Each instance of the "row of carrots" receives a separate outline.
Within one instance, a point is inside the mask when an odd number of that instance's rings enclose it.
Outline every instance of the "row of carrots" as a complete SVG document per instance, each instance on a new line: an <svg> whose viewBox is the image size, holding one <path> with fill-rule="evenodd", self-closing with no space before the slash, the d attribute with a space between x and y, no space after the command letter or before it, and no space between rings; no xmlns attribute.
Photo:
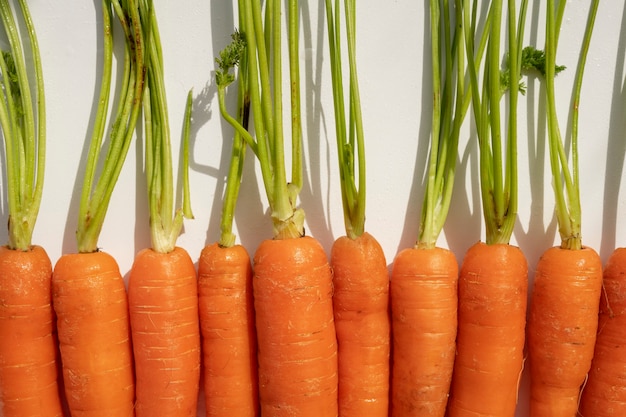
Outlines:
<svg viewBox="0 0 626 417"><path fill-rule="evenodd" d="M617 249L604 268L596 252L581 243L576 128L568 141L561 140L554 97L558 35L567 2L546 0L546 49L522 48L527 1L489 1L484 10L485 25L478 25L478 2L430 0L430 15L434 103L428 171L419 235L414 246L398 252L390 272L380 244L365 229L365 157L356 61L356 0L325 1L338 155L346 235L335 240L329 258L318 241L304 233L305 215L297 200L302 184L298 1L275 1L238 0L239 24L232 41L217 58L216 82L221 116L233 127L231 164L224 196L220 238L198 253L198 268L188 252L175 244L185 218L192 218L187 175L189 127L192 121L190 91L183 130L182 208L175 208L169 126L163 79L163 60L155 9L151 0L102 0L104 53L102 81L80 202L77 232L78 253L63 255L53 266L44 249L30 242L43 188L45 157L45 97L36 34L25 0L12 7L7 0L0 0L0 14L12 50L0 57L4 98L0 106L0 121L6 147L9 243L0 248L0 414L4 417L121 417L196 416L202 379L207 416L507 416L515 415L526 345L530 370L530 413L531 417L626 416L626 352L623 333L626 249ZM535 268L534 287L528 288L528 264L521 250L509 243L517 213L516 112L523 71L533 70L545 84L549 146L562 245L546 250ZM98 238L113 189L133 137L143 139L152 246L137 253L126 287L115 259L97 248ZM480 178L487 241L474 244L467 252L460 267L451 251L436 246L450 205L460 128L471 106L481 158ZM245 159L250 151L259 162L273 226L273 237L263 241L251 258L233 233L233 220ZM599 0L592 1L578 66L572 121L577 124L580 85ZM287 22L289 135L283 125L282 27ZM112 83L113 25L119 25L124 36L124 59L117 83ZM22 48L30 46L36 88L32 94ZM12 9L20 10L28 40L20 39ZM507 29L506 68L501 70L500 32ZM236 83L237 110L229 110L226 98ZM291 178L287 179L285 149L291 149ZM109 107L111 86L117 86L116 107ZM500 121L501 98L506 97L506 122ZM564 146L571 144L571 167ZM348 83L343 82L346 55ZM143 118L141 137L135 128ZM109 124L110 140L102 141Z"/></svg>

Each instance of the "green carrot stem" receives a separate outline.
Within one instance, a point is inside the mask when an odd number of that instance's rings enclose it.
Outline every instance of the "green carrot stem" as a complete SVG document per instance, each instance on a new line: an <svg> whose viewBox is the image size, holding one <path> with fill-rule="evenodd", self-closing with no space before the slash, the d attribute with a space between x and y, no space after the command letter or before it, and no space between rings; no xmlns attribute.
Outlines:
<svg viewBox="0 0 626 417"><path fill-rule="evenodd" d="M3 75L4 89L4 98L0 104L0 125L2 129L5 143L6 159L7 193L9 210L8 235L9 240L8 245L10 249L26 251L30 249L33 232L40 206L43 189L46 148L46 118L43 73L38 42L33 22L26 1L20 0L19 4L28 35L28 43L32 55L35 78L35 93L37 116L35 114L23 50L23 44L11 8L7 0L1 0L0 5L0 14L10 47L10 52L3 52L0 58L0 69Z"/></svg>
<svg viewBox="0 0 626 417"><path fill-rule="evenodd" d="M78 252L97 252L97 243L114 186L119 176L133 136L142 101L144 77L144 48L141 22L137 5L134 0L128 0L122 4L115 0L102 0L103 20L104 58L99 101L91 140L80 203L77 233ZM104 159L102 171L96 180L96 173L107 116L111 83L113 42L111 25L112 15L111 6L125 33L126 44L124 56L124 63L119 104L115 111L114 121L111 131L111 140Z"/></svg>

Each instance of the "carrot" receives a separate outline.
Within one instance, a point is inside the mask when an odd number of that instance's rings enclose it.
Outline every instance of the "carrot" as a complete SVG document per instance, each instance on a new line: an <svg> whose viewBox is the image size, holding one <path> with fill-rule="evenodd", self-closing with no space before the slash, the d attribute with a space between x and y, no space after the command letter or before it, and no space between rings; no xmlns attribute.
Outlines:
<svg viewBox="0 0 626 417"><path fill-rule="evenodd" d="M57 322L66 396L71 416L132 416L135 396L126 291L117 263L110 255L104 252L69 254L61 256L55 265L53 279L54 308L58 317Z"/></svg>
<svg viewBox="0 0 626 417"><path fill-rule="evenodd" d="M77 235L78 253L63 254L54 267L52 280L53 304L57 316L58 332L66 396L71 416L115 416L126 417L134 415L134 380L127 297L123 279L114 258L98 249L97 243L111 196L132 139L141 106L144 73L142 25L136 4L132 1L112 5L110 0L102 2L104 51L100 96L92 134L80 202ZM112 73L113 38L112 17L114 12L125 34L126 48L119 103L115 110L113 128L104 160L99 159L108 110Z"/></svg>
<svg viewBox="0 0 626 417"><path fill-rule="evenodd" d="M349 70L349 123L345 123L347 110L344 102L341 63L341 31L340 2L336 0L334 8L331 0L326 0L326 10L329 39L338 157L346 235L335 240L331 249L330 264L333 271L333 307L338 347L338 404L340 416L387 416L389 407L390 333L389 300L389 277L384 251L374 237L365 231L366 176L363 126L356 66L356 1L346 1L344 10Z"/></svg>
<svg viewBox="0 0 626 417"><path fill-rule="evenodd" d="M479 242L469 249L462 263L459 281L459 299L457 349L449 410L451 416L467 415L514 416L519 382L523 368L527 287L527 262L520 248L506 244L487 244ZM496 394L489 398L488 393Z"/></svg>
<svg viewBox="0 0 626 417"><path fill-rule="evenodd" d="M332 306L332 278L325 252L319 243L311 237L304 237L304 209L297 207L298 196L303 184L302 162L299 55L299 13L297 0L290 0L287 7L289 66L291 145L291 181L287 180L283 122L281 23L282 1L272 0L262 5L256 1L240 0L238 10L240 14L240 29L246 42L246 76L249 83L251 113L254 125L254 136L240 123L232 117L227 119L241 135L259 161L273 226L273 239L262 241L253 258L253 288L258 348L260 414L278 416L289 415L325 417L337 415L337 348Z"/></svg>
<svg viewBox="0 0 626 417"><path fill-rule="evenodd" d="M38 42L30 12L25 1L19 1L19 9L27 38L25 43L20 35L12 9L8 1L0 1L0 15L10 50L0 53L0 70L3 86L3 94L0 103L0 124L5 145L7 183L5 187L8 204L8 244L0 247L0 415L7 417L62 416L58 377L56 331L51 299L52 264L44 248L32 244L32 236L41 202L45 166L46 122L44 82ZM35 79L35 100L33 100L24 53L29 50Z"/></svg>
<svg viewBox="0 0 626 417"><path fill-rule="evenodd" d="M254 297L256 316L256 327L258 336L259 386L261 397L261 415L284 416L337 416L337 350L332 305L332 277L324 250L316 240L309 236L295 239L264 240L254 255Z"/></svg>
<svg viewBox="0 0 626 417"><path fill-rule="evenodd" d="M50 285L52 270L50 261L44 249L36 245L27 251L9 249L6 245L0 248L0 365L0 415L7 417L62 416L59 388L57 382L58 375L56 362L57 356L54 315L51 305L51 289Z"/></svg>
<svg viewBox="0 0 626 417"><path fill-rule="evenodd" d="M527 262L521 250L509 243L517 216L517 101L520 88L521 68L523 64L521 42L523 38L527 1L522 1L518 21L515 2L508 2L506 27L508 31L507 65L504 71L500 67L500 45L503 9L502 1L491 1L488 12L488 27L483 34L486 38L486 55L482 77L483 86L479 87L473 30L476 26L476 9L470 10L469 0L463 6L465 38L473 108L480 154L480 184L486 230L486 240L472 245L466 253L460 269L458 294L459 298L458 317L457 350L448 405L448 416L514 416L517 403L517 394L524 361L524 355L528 276ZM505 147L502 142L500 103L505 88L508 88L508 116Z"/></svg>
<svg viewBox="0 0 626 417"><path fill-rule="evenodd" d="M202 340L206 410L206 417L228 415L234 417L258 416L258 384L257 380L256 339L252 291L252 270L249 255L242 245L223 247L216 242L202 249L198 266L199 305Z"/></svg>
<svg viewBox="0 0 626 417"><path fill-rule="evenodd" d="M462 30L451 24L450 4L432 0L430 4L433 92L433 111L428 172L418 239L414 247L403 249L395 257L391 274L391 303L393 338L391 415L395 417L414 416L444 416L452 377L457 327L457 306L458 264L453 252L437 246L437 241L445 222L450 205L454 178L460 129L469 105L470 94L465 85L465 54ZM456 11L455 21L462 22L460 6Z"/></svg>
<svg viewBox="0 0 626 417"><path fill-rule="evenodd" d="M602 266L598 255L592 248L573 250L553 246L543 254L536 268L529 320L528 339L531 377L530 408L531 416L576 416L581 386L585 383L586 377L591 365L598 322L598 312L602 281Z"/></svg>
<svg viewBox="0 0 626 417"><path fill-rule="evenodd" d="M580 94L586 59L599 1L592 2L585 31L574 84L570 137L571 167L565 152L564 141L559 130L555 98L555 63L559 33L566 2L559 2L555 8L554 0L547 1L544 80L547 110L548 141L556 204L556 214L561 240L561 246L550 248L544 252L537 265L531 299L531 306L528 327L528 347L530 363L530 416L535 417L547 416L556 417L576 416L581 387L584 383L591 364L596 336L602 280L602 265L598 253L582 244L578 159L578 121Z"/></svg>
<svg viewBox="0 0 626 417"><path fill-rule="evenodd" d="M216 417L226 415L236 417L258 416L259 410L256 347L256 334L254 324L254 309L252 293L252 270L249 254L243 246L234 244L236 239L233 233L233 218L241 180L246 147L241 134L235 130L221 218L221 233L219 241L205 246L201 252L198 264L198 278L199 308L202 343L206 417ZM219 68L216 74L220 112L227 121L230 117L225 104L226 89L236 78L229 70L239 65L238 112L237 121L246 131L248 127L249 95L246 79L245 41L239 32L235 32L232 43L224 49L216 60Z"/></svg>
<svg viewBox="0 0 626 417"><path fill-rule="evenodd" d="M626 415L626 385L623 381L623 376L626 372L626 350L623 343L625 337L624 332L626 328L626 298L624 280L626 272L626 248L617 248L608 259L603 272L603 282L597 334L593 357L587 379L584 385L579 407L579 413L582 417L589 416L605 417Z"/></svg>
<svg viewBox="0 0 626 417"><path fill-rule="evenodd" d="M333 272L333 307L338 346L339 408L339 415L346 416L354 415L387 416L389 403L390 334L389 301L389 281L385 257L380 245L369 233L365 232L356 238L345 236L338 238L332 246L330 261Z"/></svg>
<svg viewBox="0 0 626 417"><path fill-rule="evenodd" d="M200 339L198 317L198 305L196 271L189 254L183 248L177 247L170 252L162 253L151 248L140 251L135 258L129 277L129 286L128 293L136 378L136 403L135 410L137 416L196 416L200 371Z"/></svg>
<svg viewBox="0 0 626 417"><path fill-rule="evenodd" d="M128 293L130 320L136 379L136 400L135 409L137 417L180 416L196 416L200 374L200 332L199 328L197 276L193 262L185 249L175 246L182 229L184 218L194 218L190 206L188 176L188 148L191 117L192 93L188 93L184 121L181 171L183 175L183 208L173 211L174 195L170 133L160 35L154 5L151 0L140 0L138 9L144 26L146 79L143 100L145 156L145 166L148 188L149 221L152 246L136 254L129 276Z"/></svg>
<svg viewBox="0 0 626 417"><path fill-rule="evenodd" d="M393 340L392 416L443 416L445 412L452 375L452 371L456 348L458 263L452 252L443 248L422 249L418 248L406 248L397 254L393 265L391 283L391 296Z"/></svg>

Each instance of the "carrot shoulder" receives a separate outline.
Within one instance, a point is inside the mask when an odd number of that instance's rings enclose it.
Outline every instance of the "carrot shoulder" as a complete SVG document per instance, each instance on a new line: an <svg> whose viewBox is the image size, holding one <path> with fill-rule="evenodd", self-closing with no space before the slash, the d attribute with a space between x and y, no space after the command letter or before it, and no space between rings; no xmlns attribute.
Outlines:
<svg viewBox="0 0 626 417"><path fill-rule="evenodd" d="M128 294L130 309L130 317L136 373L136 416L197 416L197 393L199 389L200 363L200 343L198 315L196 273L193 262L184 249L177 247L172 252L160 253L151 249L144 249L137 254L130 273Z"/></svg>
<svg viewBox="0 0 626 417"><path fill-rule="evenodd" d="M337 239L333 244L330 263L332 267L334 292L333 296L334 316L338 344L339 400L339 416L387 416L389 403L390 336L389 299L389 278L384 253L379 243L369 233L365 232L355 239L344 236Z"/></svg>
<svg viewBox="0 0 626 417"><path fill-rule="evenodd" d="M626 384L624 380L626 372L626 248L617 248L609 258L604 269L602 294L600 298L600 310L598 328L593 358L587 380L584 385L579 408L579 414L583 417L598 417L621 416L626 415Z"/></svg>
<svg viewBox="0 0 626 417"><path fill-rule="evenodd" d="M3 245L0 249L0 332L3 336L0 340L0 415L7 417L61 417L62 412L57 381L58 374L56 360L57 353L54 317L51 301L51 285L52 267L49 257L42 247L33 245L30 251L13 250Z"/></svg>
<svg viewBox="0 0 626 417"><path fill-rule="evenodd" d="M458 264L452 252L443 248L424 249L420 248L408 248L401 251L394 261L390 284L393 335L392 406L392 417L417 416L444 416L450 386L455 353L455 341L457 330L457 300Z"/></svg>
<svg viewBox="0 0 626 417"><path fill-rule="evenodd" d="M55 264L52 282L54 306L58 319L57 323L60 350L63 361L63 375L68 404L73 417L126 417L134 415L134 381L127 298L124 283L116 261L105 252L65 254Z"/></svg>
<svg viewBox="0 0 626 417"><path fill-rule="evenodd" d="M325 252L317 240L310 237L268 240L263 241L255 253L253 285L258 346L260 400L262 405L261 414L275 416L322 417L337 416L337 347L332 305L332 278Z"/></svg>
<svg viewBox="0 0 626 417"><path fill-rule="evenodd" d="M528 336L530 364L531 384L530 412L532 417L545 417L576 416L580 391L590 368L596 337L600 296L602 285L602 267L600 258L592 248L574 250L552 247L545 252L537 264L531 302Z"/></svg>
<svg viewBox="0 0 626 417"><path fill-rule="evenodd" d="M519 248L506 244L486 244L479 241L469 249L462 264L459 279L459 297L457 351L454 367L448 414L451 417L484 415L495 416L513 416L515 412L519 382L523 370L527 297L527 261Z"/></svg>
<svg viewBox="0 0 626 417"><path fill-rule="evenodd" d="M198 266L199 310L202 339L202 356L206 410L206 417L214 417L227 415L231 417L250 417L258 415L258 395L256 345L256 334L254 326L254 310L252 294L252 270L249 255L243 246L222 247L215 243L205 247L201 253Z"/></svg>

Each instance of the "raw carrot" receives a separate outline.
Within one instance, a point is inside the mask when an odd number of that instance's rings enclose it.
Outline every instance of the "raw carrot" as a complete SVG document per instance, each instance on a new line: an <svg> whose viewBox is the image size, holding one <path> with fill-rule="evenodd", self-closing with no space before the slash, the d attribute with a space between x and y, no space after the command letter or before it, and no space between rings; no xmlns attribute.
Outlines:
<svg viewBox="0 0 626 417"><path fill-rule="evenodd" d="M460 269L458 295L459 299L458 310L457 352L455 360L447 415L451 417L468 416L514 416L517 403L517 395L524 362L524 355L528 276L527 261L519 248L509 244L517 216L517 106L523 58L521 44L524 34L527 1L521 1L518 20L515 2L508 1L506 27L508 34L506 69L501 69L500 41L502 28L503 1L494 1L489 4L487 29L482 33L486 38L486 56L482 74L482 87L479 82L473 31L476 26L477 9L466 0L463 5L465 38L473 108L480 154L480 184L486 230L486 239L471 246L465 255ZM508 116L504 145L500 109L503 93L508 87Z"/></svg>
<svg viewBox="0 0 626 417"><path fill-rule="evenodd" d="M235 244L233 229L234 212L241 182L246 146L240 133L235 129L221 217L221 233L219 241L205 246L201 252L198 264L198 282L200 322L202 337L203 367L206 417L217 417L226 415L236 417L250 417L259 415L258 386L256 350L256 333L254 325L254 307L252 293L252 270L249 254L243 246ZM237 31L233 36L233 42L224 49L216 60L219 68L216 74L220 112L227 121L230 117L225 104L226 88L236 79L230 71L234 66L239 66L238 111L237 121L247 132L250 99L246 78L245 40Z"/></svg>
<svg viewBox="0 0 626 417"><path fill-rule="evenodd" d="M92 134L80 202L77 235L78 253L63 254L55 265L52 278L53 304L56 314L66 396L70 412L73 417L128 417L134 415L134 378L129 323L128 302L124 282L116 262L110 255L98 250L97 243L114 186L121 170L130 144L141 107L144 73L142 25L136 3L131 0L122 4L104 0L102 4L104 51L100 96ZM112 16L114 12L125 35L125 56L119 101L114 114L113 128L104 160L99 160L108 111L112 73L113 37Z"/></svg>
<svg viewBox="0 0 626 417"><path fill-rule="evenodd" d="M258 395L256 335L255 328L252 291L252 272L251 263L248 253L242 245L223 247L216 242L202 249L198 266L199 307L202 338L205 400L207 417L228 415L234 417L248 417L258 415Z"/></svg>
<svg viewBox="0 0 626 417"><path fill-rule="evenodd" d="M261 397L261 415L310 417L337 416L337 347L332 306L332 275L324 250L316 240L310 237L288 239L266 240L261 243L254 256L254 297L258 340L259 386Z"/></svg>
<svg viewBox="0 0 626 417"><path fill-rule="evenodd" d="M599 2L594 0L590 7L574 83L570 137L568 142L562 139L558 123L555 95L555 64L560 27L567 2L561 1L555 6L554 0L548 0L546 4L545 72L542 79L545 83L549 152L556 204L556 214L561 242L561 246L550 248L544 252L536 267L528 327L528 346L530 365L530 417L572 417L577 413L581 387L584 383L591 364L596 336L602 280L602 265L598 254L591 248L582 245L582 224L578 164L578 117L580 105L580 94L585 64ZM570 144L571 167L566 154L564 142Z"/></svg>
<svg viewBox="0 0 626 417"><path fill-rule="evenodd" d="M449 416L514 416L517 402L518 387L523 369L527 295L527 262L520 248L506 244L487 244L480 242L471 247L466 254L461 267L459 282L459 298L457 348L449 407Z"/></svg>
<svg viewBox="0 0 626 417"><path fill-rule="evenodd" d="M393 340L392 403L392 416L444 416L449 392L456 348L458 264L454 254L445 248L424 249L420 248L406 248L397 255L393 264L391 284L391 296Z"/></svg>
<svg viewBox="0 0 626 417"><path fill-rule="evenodd" d="M126 291L118 266L114 258L104 252L65 254L57 262L54 269L53 284L54 306L58 318L57 323L62 360L65 390L70 412L73 417L90 416L133 416L135 394Z"/></svg>
<svg viewBox="0 0 626 417"><path fill-rule="evenodd" d="M184 249L177 247L170 252L162 253L150 248L142 250L136 255L129 277L128 295L136 378L136 401L135 410L137 417L146 416L196 416L200 369L200 339L198 317L198 304L196 270L190 257Z"/></svg>
<svg viewBox="0 0 626 417"><path fill-rule="evenodd" d="M600 258L592 248L573 250L553 246L543 254L536 267L529 320L528 341L531 377L530 406L530 416L576 416L580 394L580 389L584 384L591 365L598 322L598 313L602 282L602 267Z"/></svg>
<svg viewBox="0 0 626 417"><path fill-rule="evenodd" d="M258 349L260 413L275 416L313 416L320 417L337 416L337 350L332 305L332 278L325 252L319 243L311 237L304 237L304 211L296 205L303 182L302 162L299 55L299 12L297 0L289 0L287 8L289 66L291 145L291 181L287 180L283 127L282 28L282 1L272 0L262 5L256 1L240 0L238 10L241 17L240 29L246 42L247 78L249 83L251 116L253 116L254 136L232 117L228 120L239 132L259 161L273 226L273 239L263 241L255 253L253 264L253 287Z"/></svg>
<svg viewBox="0 0 626 417"><path fill-rule="evenodd" d="M450 387L456 346L458 286L458 263L452 251L437 246L437 241L445 222L450 205L456 165L459 132L469 105L470 94L465 85L465 54L462 28L452 24L450 3L431 0L430 5L433 105L430 151L425 192L418 238L414 247L404 249L396 255L391 274L391 304L393 337L391 415L395 417L422 416L444 416ZM462 25L461 7L457 7L454 19Z"/></svg>
<svg viewBox="0 0 626 417"><path fill-rule="evenodd" d="M160 36L154 5L151 0L140 0L138 9L144 26L146 79L143 99L145 167L149 213L146 223L150 225L151 247L136 254L128 279L128 293L130 320L136 379L136 399L135 410L137 417L180 416L196 417L200 375L200 336L198 312L198 294L196 270L191 258L185 249L175 246L183 226L183 218L194 218L190 206L188 176L188 148L191 119L192 93L188 93L184 121L181 171L183 176L183 208L174 210L174 191L169 120L164 79L164 68Z"/></svg>
<svg viewBox="0 0 626 417"><path fill-rule="evenodd" d="M0 415L7 417L61 417L62 412L58 378L56 331L51 299L52 265L46 252L42 247L32 244L32 237L41 201L45 166L46 120L43 74L37 37L26 1L19 1L19 8L27 35L24 43L8 0L0 3L0 13L9 48L0 54L0 70L3 87L0 103L0 124L5 145L6 195L8 202L8 244L0 247ZM34 98L28 78L25 51L29 51L35 80Z"/></svg>
<svg viewBox="0 0 626 417"><path fill-rule="evenodd" d="M387 416L389 407L390 329L389 304L389 278L384 251L374 237L365 231L366 171L365 167L364 138L356 64L356 0L345 0L345 29L348 52L349 78L349 110L344 103L343 78L341 62L341 14L339 1L326 0L326 9L333 88L336 134L343 209L346 235L334 240L331 251L330 262L333 273L333 307L338 347L338 404L340 416ZM348 124L345 116L350 111Z"/></svg>
<svg viewBox="0 0 626 417"><path fill-rule="evenodd" d="M339 237L332 246L330 261L333 273L333 308L338 347L338 376L339 416L388 416L389 401L390 335L389 300L389 279L384 253L379 243L368 232L364 232L354 239L347 236Z"/></svg>
<svg viewBox="0 0 626 417"><path fill-rule="evenodd" d="M623 377L626 373L626 350L624 345L626 325L626 282L624 281L626 273L626 248L618 248L612 253L604 267L602 293L600 300L600 309L597 334L593 357L587 379L584 385L579 407L579 415L583 417L605 417L626 415L626 385Z"/></svg>

